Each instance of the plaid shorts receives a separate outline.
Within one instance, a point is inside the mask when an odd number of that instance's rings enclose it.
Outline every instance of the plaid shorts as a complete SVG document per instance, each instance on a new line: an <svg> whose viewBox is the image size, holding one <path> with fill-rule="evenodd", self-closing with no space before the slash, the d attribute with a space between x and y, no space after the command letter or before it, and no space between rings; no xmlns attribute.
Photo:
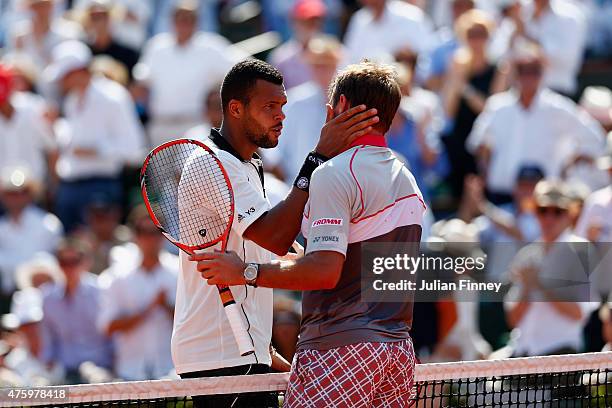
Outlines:
<svg viewBox="0 0 612 408"><path fill-rule="evenodd" d="M295 354L284 405L285 408L354 407L408 407L413 387L415 358L412 341L408 339L400 342L378 343L371 342L354 344L328 350L301 350Z"/></svg>

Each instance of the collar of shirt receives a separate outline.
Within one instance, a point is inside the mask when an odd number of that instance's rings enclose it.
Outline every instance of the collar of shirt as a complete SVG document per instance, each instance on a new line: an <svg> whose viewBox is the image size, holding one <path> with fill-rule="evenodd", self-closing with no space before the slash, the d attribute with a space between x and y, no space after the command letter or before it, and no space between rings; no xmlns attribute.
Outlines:
<svg viewBox="0 0 612 408"><path fill-rule="evenodd" d="M367 145L372 146L383 147L387 147L387 143L384 135L367 134L360 137L353 141L349 147L350 148L357 146Z"/></svg>
<svg viewBox="0 0 612 408"><path fill-rule="evenodd" d="M228 152L239 160L244 163L250 163L255 166L259 175L262 186L264 186L264 175L263 164L261 158L257 153L253 153L253 155L250 161L243 160L241 156L221 134L219 129L212 128L211 132L209 137L214 144L221 150Z"/></svg>

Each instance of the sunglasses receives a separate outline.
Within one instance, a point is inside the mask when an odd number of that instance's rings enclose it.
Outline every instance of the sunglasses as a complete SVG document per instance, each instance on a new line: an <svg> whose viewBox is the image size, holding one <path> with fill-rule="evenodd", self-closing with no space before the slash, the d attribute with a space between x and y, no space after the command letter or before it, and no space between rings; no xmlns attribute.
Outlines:
<svg viewBox="0 0 612 408"><path fill-rule="evenodd" d="M557 207L550 207L540 206L536 208L537 215L543 215L541 216L548 215L553 215L556 217L558 217L565 214L567 210Z"/></svg>
<svg viewBox="0 0 612 408"><path fill-rule="evenodd" d="M542 72L542 67L538 65L520 65L518 66L517 67L517 71L518 75L523 76L541 76Z"/></svg>

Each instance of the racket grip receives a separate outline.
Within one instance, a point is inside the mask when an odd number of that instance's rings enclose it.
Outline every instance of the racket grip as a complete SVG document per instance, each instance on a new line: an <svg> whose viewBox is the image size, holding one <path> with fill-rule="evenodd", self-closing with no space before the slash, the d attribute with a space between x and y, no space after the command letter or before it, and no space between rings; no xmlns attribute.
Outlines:
<svg viewBox="0 0 612 408"><path fill-rule="evenodd" d="M249 334L242 319L240 307L235 303L231 303L224 307L227 316L236 341L238 345L241 356L252 355L255 351Z"/></svg>

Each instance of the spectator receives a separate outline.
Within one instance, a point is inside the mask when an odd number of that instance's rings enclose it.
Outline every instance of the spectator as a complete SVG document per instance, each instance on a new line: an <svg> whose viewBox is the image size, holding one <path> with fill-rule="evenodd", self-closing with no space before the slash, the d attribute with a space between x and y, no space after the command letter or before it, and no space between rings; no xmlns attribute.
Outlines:
<svg viewBox="0 0 612 408"><path fill-rule="evenodd" d="M426 87L434 91L440 91L449 66L456 51L459 47L460 43L454 30L444 26L436 32L436 44L429 54L420 58L417 73L425 82ZM474 0L452 0L452 24L454 25L458 18L466 12L474 8Z"/></svg>
<svg viewBox="0 0 612 408"><path fill-rule="evenodd" d="M16 272L16 283L17 289L21 291L31 288L43 289L44 285L61 282L63 279L63 275L55 258L52 254L41 252L36 254L27 261L18 266Z"/></svg>
<svg viewBox="0 0 612 408"><path fill-rule="evenodd" d="M574 97L577 90L577 77L581 66L586 40L586 24L585 17L580 9L567 0L533 0L528 3L524 13L516 12L511 14L515 28L512 41L512 48L517 46L521 43L516 39L522 39L534 42L540 46L546 59L544 84L551 89L570 97Z"/></svg>
<svg viewBox="0 0 612 408"><path fill-rule="evenodd" d="M178 264L178 260L175 256L172 262L161 262L160 257L164 241L163 237L150 219L145 207L137 207L130 215L130 222L139 251L140 265L124 270L125 264L116 265L114 270L105 272L100 278L108 280L102 293L101 310L97 323L100 330L114 339L116 348L115 373L124 380L137 380L158 379L168 374L173 368L170 346Z"/></svg>
<svg viewBox="0 0 612 408"><path fill-rule="evenodd" d="M0 218L0 270L2 282L2 293L6 296L10 295L15 288L15 272L18 265L29 260L38 252L53 252L58 244L63 232L62 226L59 220L53 215L44 211L33 204L36 187L27 170L23 168L7 168L2 171L0 182L0 198L7 213Z"/></svg>
<svg viewBox="0 0 612 408"><path fill-rule="evenodd" d="M345 37L345 43L348 49L349 62L354 63L364 58L386 61L392 61L394 54L401 48L408 47L418 54L429 49L432 42L432 27L428 18L420 8L407 3L396 0L360 0L364 7L356 12L351 19Z"/></svg>
<svg viewBox="0 0 612 408"><path fill-rule="evenodd" d="M8 43L8 50L26 54L34 63L38 67L45 67L51 62L52 52L53 48L63 41L78 38L81 34L77 24L61 19L53 20L53 0L25 0L24 2L30 13L30 19L19 24L15 28Z"/></svg>
<svg viewBox="0 0 612 408"><path fill-rule="evenodd" d="M119 42L131 49L138 49L142 47L147 37L147 26L153 11L153 3L149 0L75 0L73 8L78 11L89 8L98 4L110 10L114 18L113 19L112 29Z"/></svg>
<svg viewBox="0 0 612 408"><path fill-rule="evenodd" d="M15 77L13 71L0 65L0 169L21 166L30 168L32 179L41 185L48 179L49 170L53 175L53 165L56 159L56 148L50 124L45 120L43 106L39 103L32 103L31 99L24 94L12 92Z"/></svg>
<svg viewBox="0 0 612 408"><path fill-rule="evenodd" d="M596 161L598 165L602 170L608 171L610 178L610 185L592 193L587 199L576 229L576 234L593 242L612 242L612 134L608 136L608 143L607 154Z"/></svg>
<svg viewBox="0 0 612 408"><path fill-rule="evenodd" d="M86 221L86 226L78 232L79 237L88 242L92 249L91 257L92 261L89 271L95 274L99 274L111 265L110 253L113 247L127 243L131 239L131 234L128 228L120 224L122 216L121 207L102 194L97 194L93 197L93 201L87 206L85 219Z"/></svg>
<svg viewBox="0 0 612 408"><path fill-rule="evenodd" d="M575 270L576 264L572 262L567 263L567 251L572 249L572 244L588 242L570 233L570 219L568 211L570 201L567 195L567 188L564 183L544 180L539 182L534 191L537 216L541 231L540 241L521 250L512 262L513 284L507 296L506 311L508 323L519 332L514 345L514 356L525 356L574 353L581 351L582 345L582 327L590 312L591 304L579 302L574 298L565 297L550 286L550 279L570 279L581 271Z"/></svg>
<svg viewBox="0 0 612 408"><path fill-rule="evenodd" d="M288 102L284 110L286 117L283 123L284 128L282 136L277 147L270 151L263 151L270 166L275 167L275 174L285 181L290 182L297 176L301 166L301 158L313 150L318 140L318 134L326 119L326 111L325 107L328 100L327 91L342 58L342 46L333 36L318 36L311 40L304 55L313 76L312 80L293 89L288 95Z"/></svg>
<svg viewBox="0 0 612 408"><path fill-rule="evenodd" d="M112 31L111 18L112 3L108 0L87 0L89 4L86 10L84 25L88 38L88 43L93 55L107 55L124 65L127 69L130 75L140 56L137 51L122 44L115 39Z"/></svg>
<svg viewBox="0 0 612 408"><path fill-rule="evenodd" d="M185 137L188 138L202 141L208 139L211 128L220 128L222 123L223 114L222 110L220 90L221 85L217 84L210 89L206 96L202 114L203 122L199 125L192 128L187 131Z"/></svg>
<svg viewBox="0 0 612 408"><path fill-rule="evenodd" d="M320 33L326 13L326 7L323 0L298 0L295 4L291 13L293 25L293 37L273 51L270 55L269 62L280 70L283 75L286 89L289 89L311 80L312 76L309 65L305 59L305 55L308 43L315 36Z"/></svg>
<svg viewBox="0 0 612 408"><path fill-rule="evenodd" d="M388 146L393 150L401 155L414 176L426 202L431 200L433 190L445 177L448 170L448 164L442 148L439 136L439 129L437 125L440 107L436 95L419 87L413 87L413 73L400 66L398 78L403 97L398 110L387 135Z"/></svg>
<svg viewBox="0 0 612 408"><path fill-rule="evenodd" d="M142 161L144 139L134 106L127 91L117 83L101 77L93 77L89 69L92 57L90 51L85 44L74 41L62 43L54 51L54 63L46 69L46 75L54 83L58 83L65 96L64 107L66 127L57 135L60 151L57 167L57 171L60 181L56 201L56 212L69 232L83 223L84 211L97 193L105 194L113 203L120 203L122 198L122 186L119 176L125 164Z"/></svg>
<svg viewBox="0 0 612 408"><path fill-rule="evenodd" d="M197 12L197 2L184 0L178 2L174 10L173 18L175 33L165 33L157 35L146 44L141 60L135 73L137 77L148 89L150 94L149 111L151 118L148 130L150 142L155 146L167 141L181 136L189 129L199 123L204 97L214 85L221 82L226 72L244 56L231 49L227 40L217 34L196 32Z"/></svg>
<svg viewBox="0 0 612 408"><path fill-rule="evenodd" d="M612 2L605 0L603 1L590 1L585 5L590 8L588 15L588 26L589 30L588 37L588 44L587 57L606 59L612 58Z"/></svg>
<svg viewBox="0 0 612 408"><path fill-rule="evenodd" d="M602 305L599 311L599 316L602 323L602 336L604 340L605 344L604 348L600 351L608 352L612 351L612 302L609 302Z"/></svg>
<svg viewBox="0 0 612 408"><path fill-rule="evenodd" d="M536 165L542 169L547 178L559 177L565 164L580 158L589 159L600 154L604 140L604 135L600 126L589 116L580 112L571 100L542 87L543 61L541 55L532 49L528 49L516 59L513 65L517 75L517 89L494 95L487 102L483 111L476 121L467 142L467 150L478 155L482 168L485 172L489 197L494 204L509 203L518 171L523 165Z"/></svg>
<svg viewBox="0 0 612 408"><path fill-rule="evenodd" d="M77 383L81 381L79 367L82 363L90 361L101 367L110 368L113 356L111 342L96 328L96 320L100 313L100 290L95 276L88 272L90 248L82 242L72 239L68 239L61 244L56 252L57 261L64 275L65 282L55 284L44 291L42 328L44 341L42 358L47 364L56 363L65 369L67 383Z"/></svg>
<svg viewBox="0 0 612 408"><path fill-rule="evenodd" d="M42 340L40 330L40 322L43 316L42 305L42 293L36 288L31 287L18 291L14 295L10 314L3 316L2 320L4 328L16 331L18 344L4 357L4 362L7 368L20 376L23 386L42 386L62 383L63 373L60 367L56 365L48 367L40 360Z"/></svg>
<svg viewBox="0 0 612 408"><path fill-rule="evenodd" d="M446 115L448 119L447 129L443 138L451 168L449 182L455 197L462 197L465 175L477 173L475 158L465 149L465 142L477 117L482 111L489 95L500 92L506 89L506 75L501 71L497 69L495 64L491 63L487 55L487 44L494 26L493 20L486 14L479 10L472 10L464 13L457 21L455 27L461 46L454 54L442 90L442 98Z"/></svg>

